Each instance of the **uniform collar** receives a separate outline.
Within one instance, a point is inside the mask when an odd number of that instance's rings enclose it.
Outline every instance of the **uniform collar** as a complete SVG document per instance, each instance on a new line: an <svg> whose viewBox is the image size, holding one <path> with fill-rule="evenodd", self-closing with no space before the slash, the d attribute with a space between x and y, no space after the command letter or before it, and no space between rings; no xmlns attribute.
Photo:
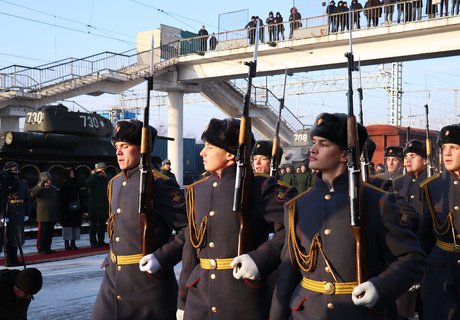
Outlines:
<svg viewBox="0 0 460 320"><path fill-rule="evenodd" d="M124 175L126 179L129 179L135 176L140 174L139 167L139 165L127 170L123 170Z"/></svg>

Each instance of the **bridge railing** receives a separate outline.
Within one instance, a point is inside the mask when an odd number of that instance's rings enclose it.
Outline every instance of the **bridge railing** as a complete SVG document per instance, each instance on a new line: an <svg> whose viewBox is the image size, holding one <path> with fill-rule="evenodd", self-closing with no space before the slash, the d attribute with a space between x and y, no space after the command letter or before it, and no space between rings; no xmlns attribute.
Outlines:
<svg viewBox="0 0 460 320"><path fill-rule="evenodd" d="M0 91L5 90L18 90L37 91L42 89L71 79L88 76L99 73L105 70L109 71L120 72L124 69L137 64L139 54L133 49L122 53L105 52L79 59L74 58L70 58L47 64L42 65L35 67L30 67L15 65L0 69Z"/></svg>

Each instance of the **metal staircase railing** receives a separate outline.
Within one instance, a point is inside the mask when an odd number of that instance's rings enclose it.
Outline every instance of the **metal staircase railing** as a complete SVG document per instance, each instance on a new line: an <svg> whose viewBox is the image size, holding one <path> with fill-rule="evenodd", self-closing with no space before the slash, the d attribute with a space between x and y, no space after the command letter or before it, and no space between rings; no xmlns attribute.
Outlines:
<svg viewBox="0 0 460 320"><path fill-rule="evenodd" d="M277 117L279 110L279 98L269 89L265 87L260 87L253 85L251 92L251 102L259 108L263 108L270 111ZM305 126L295 114L291 112L286 105L284 108L284 113L282 113L281 118L282 123L287 127L293 132L297 130L293 124L293 123L297 123L301 128L305 128ZM235 83L231 81L227 81L230 85L244 97L246 93L246 91L242 89ZM273 106L276 104L276 107Z"/></svg>

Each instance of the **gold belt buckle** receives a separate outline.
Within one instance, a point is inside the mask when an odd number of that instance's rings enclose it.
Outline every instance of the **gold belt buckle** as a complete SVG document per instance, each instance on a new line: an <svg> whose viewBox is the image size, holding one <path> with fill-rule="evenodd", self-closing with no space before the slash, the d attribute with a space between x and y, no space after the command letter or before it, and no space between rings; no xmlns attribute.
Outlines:
<svg viewBox="0 0 460 320"><path fill-rule="evenodd" d="M209 262L209 268L213 270L215 270L217 267L217 263L215 259L210 259Z"/></svg>
<svg viewBox="0 0 460 320"><path fill-rule="evenodd" d="M324 289L324 293L329 295L333 295L335 292L335 285L333 283L329 282L327 282L326 284L325 282Z"/></svg>

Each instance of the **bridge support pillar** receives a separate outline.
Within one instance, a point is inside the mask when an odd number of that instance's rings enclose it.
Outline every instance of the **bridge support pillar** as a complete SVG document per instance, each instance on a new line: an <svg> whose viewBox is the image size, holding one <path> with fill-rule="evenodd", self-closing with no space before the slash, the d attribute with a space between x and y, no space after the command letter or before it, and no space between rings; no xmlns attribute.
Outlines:
<svg viewBox="0 0 460 320"><path fill-rule="evenodd" d="M168 141L168 157L171 161L172 170L176 176L177 181L182 188L183 184L183 101L184 91L168 91L168 130L167 135L174 138L174 141Z"/></svg>

